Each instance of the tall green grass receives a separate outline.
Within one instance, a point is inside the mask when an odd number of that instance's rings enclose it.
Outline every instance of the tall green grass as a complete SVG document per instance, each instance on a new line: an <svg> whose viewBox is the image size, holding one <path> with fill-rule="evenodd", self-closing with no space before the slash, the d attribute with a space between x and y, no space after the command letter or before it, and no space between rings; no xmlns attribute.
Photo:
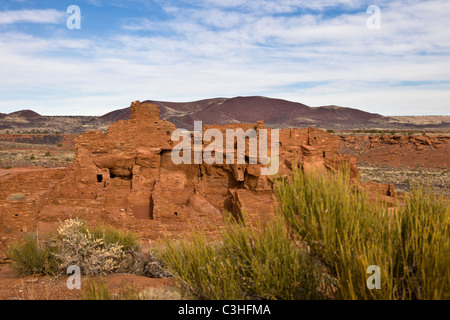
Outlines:
<svg viewBox="0 0 450 320"><path fill-rule="evenodd" d="M404 206L395 219L397 234L396 240L398 244L395 259L397 285L400 297L407 299L450 299L450 200L441 198L437 198L425 188L418 187L407 198Z"/></svg>
<svg viewBox="0 0 450 320"><path fill-rule="evenodd" d="M169 268L179 281L184 296L188 298L203 299L320 299L326 298L326 290L329 286L327 277L323 277L317 265L304 250L300 249L290 239L284 223L278 218L269 223L255 227L239 224L228 220L220 241L210 242L202 234L193 234L191 240L178 242L169 241L166 247L161 253Z"/></svg>
<svg viewBox="0 0 450 320"><path fill-rule="evenodd" d="M435 197L418 187L411 195L406 197L404 205L390 211L381 201L370 200L368 194L349 184L349 177L344 173L338 173L334 176L322 175L306 175L297 170L289 180L283 179L278 180L275 190L279 200L279 208L292 232L310 246L312 255L327 265L339 282L336 297L344 299L450 299L449 271L450 259L450 223L449 200ZM365 284L369 275L366 268L375 264L381 268L381 289L369 290Z"/></svg>
<svg viewBox="0 0 450 320"><path fill-rule="evenodd" d="M313 174L306 175L297 169L289 178L276 179L274 191L279 203L276 218L254 227L227 221L219 241L212 241L200 234L194 234L191 239L178 242L170 241L160 254L177 278L186 297L201 299L319 299L323 298L346 299L450 299L450 208L448 199L438 198L423 188L417 188L394 208L390 208L380 199L371 199L368 193L357 185L350 183L349 174L344 170L333 175ZM366 282L373 273L367 273L370 266L380 267L381 289L369 289Z"/></svg>
<svg viewBox="0 0 450 320"><path fill-rule="evenodd" d="M37 235L33 234L28 234L21 242L17 242L10 246L6 252L7 257L12 261L11 266L20 276L24 276L36 274L55 275L59 273L59 260L55 257L56 248L46 244L45 241L39 241Z"/></svg>

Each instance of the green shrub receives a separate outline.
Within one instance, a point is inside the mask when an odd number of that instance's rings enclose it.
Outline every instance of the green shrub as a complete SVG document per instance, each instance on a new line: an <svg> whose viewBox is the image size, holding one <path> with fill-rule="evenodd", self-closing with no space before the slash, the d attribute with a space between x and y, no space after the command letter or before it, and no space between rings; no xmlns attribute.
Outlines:
<svg viewBox="0 0 450 320"><path fill-rule="evenodd" d="M310 246L312 255L327 265L339 282L336 296L345 299L450 299L450 259L450 210L449 200L438 199L418 188L405 199L405 204L395 212L389 210L379 201L370 201L367 194L350 186L347 175L341 174L332 177L321 175L305 175L299 171L293 173L291 181L279 180L276 186L276 192L280 200L280 209L294 235L298 236ZM370 290L366 288L367 268L372 265L380 266L381 272L382 286L381 290Z"/></svg>
<svg viewBox="0 0 450 320"><path fill-rule="evenodd" d="M36 159L33 153L30 157L30 160L35 160Z"/></svg>
<svg viewBox="0 0 450 320"><path fill-rule="evenodd" d="M55 255L56 249L52 246L42 241L38 241L37 235L28 234L22 242L18 243L18 241L9 247L6 253L7 257L12 260L11 267L21 276L31 275L35 274L56 275L59 270L59 262Z"/></svg>
<svg viewBox="0 0 450 320"><path fill-rule="evenodd" d="M284 224L279 218L263 226L255 227L238 224L228 221L220 242L208 242L204 235L193 234L191 240L178 242L169 241L162 255L171 271L179 281L182 292L185 297L200 299L317 299L325 298L325 290L328 286L326 277L322 277L318 267L305 251L297 246L290 240Z"/></svg>
<svg viewBox="0 0 450 320"><path fill-rule="evenodd" d="M445 299L450 300L450 200L436 197L424 187L416 186L412 193L407 196L404 206L395 217L396 238L397 248L394 262L397 285L400 299Z"/></svg>

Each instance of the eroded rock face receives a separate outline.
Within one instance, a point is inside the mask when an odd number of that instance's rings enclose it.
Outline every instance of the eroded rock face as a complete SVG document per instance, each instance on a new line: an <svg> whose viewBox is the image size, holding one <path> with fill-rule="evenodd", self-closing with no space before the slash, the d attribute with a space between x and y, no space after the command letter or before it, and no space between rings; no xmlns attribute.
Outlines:
<svg viewBox="0 0 450 320"><path fill-rule="evenodd" d="M197 164L174 164L171 157L172 150L179 143L171 140L172 134L176 128L173 124L159 118L159 109L156 105L142 104L138 101L131 104L132 114L130 119L112 124L106 134L96 131L89 132L80 136L76 143L76 155L71 175L66 178L66 188L70 187L73 191L71 196L80 197L79 191L85 194L94 194L94 198L105 198L105 209L112 205L124 207L129 212L137 209L140 213L135 216L159 219L157 212L176 212L176 216L182 215L185 210L198 211L191 214L202 212L206 205L191 205L201 202L199 196L205 199L210 195L219 195L223 197L222 201L210 204L218 210L223 210L223 201L229 193L229 189L245 189L254 192L271 192L273 176L261 175L261 168L265 167L258 159L257 164L250 164L249 144L251 140L246 140L245 163L237 163L238 152L234 152L234 163L226 164L226 142L224 137L223 148L217 147L214 152L221 153L222 163L207 164L204 160ZM335 170L344 163L352 169L353 178L358 178L358 171L354 159L339 154L339 138L317 129L284 129L279 131L279 175L289 175L295 166L300 167L306 172L325 172ZM259 137L260 129L266 129L268 138L267 146L270 153L270 144L271 130L264 127L263 121L253 124L239 124L215 126L204 126L203 130L214 129L218 130L226 137L227 130L243 130L254 129ZM157 196L164 201L150 203L156 193L162 193ZM211 143L203 141L202 151ZM194 139L192 139L192 150L194 150ZM67 196L62 187L63 196Z"/></svg>
<svg viewBox="0 0 450 320"><path fill-rule="evenodd" d="M442 148L448 141L449 137L445 135L424 136L410 135L388 135L382 136L378 135L370 136L361 136L342 136L341 138L344 143L349 144L361 144L361 142L366 142L367 146L363 144L363 146L369 149L373 149L377 145L396 145L402 147L414 146L417 151L423 149L423 146L429 146L438 149Z"/></svg>
<svg viewBox="0 0 450 320"><path fill-rule="evenodd" d="M263 164L258 155L255 164L250 164L252 158L249 152L250 138L245 141L244 163L237 163L238 152L234 152L234 163L226 164L226 142L214 151L224 162L209 164L205 162L175 164L172 159L172 151L179 142L171 141L172 134L176 128L172 123L160 119L158 106L136 102L131 105L132 115L130 119L111 124L107 132L93 131L80 135L76 141L76 154L73 165L65 170L65 176L57 180L35 209L36 229L48 229L64 215L68 217L80 215L87 220L104 220L133 229L138 235L155 238L161 230L176 231L187 227L187 223L202 223L205 219L220 220L224 211L229 211L237 217L242 208L252 215L263 215L273 212L272 186L274 177L261 174L261 169L271 164ZM344 165L350 168L352 179L359 179L355 157L339 155L340 139L321 130L311 128L301 129L293 128L279 130L279 176L287 176L296 168L301 168L306 172L333 172ZM208 129L216 129L225 136L227 130L255 130L257 139L267 130L268 157L271 153L271 130L266 128L262 121L255 124L238 124L203 127L203 133ZM211 143L203 141L200 149L204 150ZM55 214L59 206L61 214Z"/></svg>

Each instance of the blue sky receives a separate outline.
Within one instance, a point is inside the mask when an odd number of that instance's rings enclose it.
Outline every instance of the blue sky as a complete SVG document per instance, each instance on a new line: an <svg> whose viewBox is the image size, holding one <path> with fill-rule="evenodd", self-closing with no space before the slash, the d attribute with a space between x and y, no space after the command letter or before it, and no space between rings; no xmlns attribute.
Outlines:
<svg viewBox="0 0 450 320"><path fill-rule="evenodd" d="M195 0L183 1L161 0L152 1L138 0L123 1L109 0L1 0L0 5L0 112L6 113L27 108L46 115L100 115L115 109L127 107L134 100L190 101L209 98L259 95L296 101L312 106L337 105L388 115L450 115L450 1L434 0L427 1L289 0ZM381 30L368 30L366 23L369 16L366 11L371 4L381 8ZM81 30L69 30L65 24L70 15L66 11L71 4L81 8Z"/></svg>

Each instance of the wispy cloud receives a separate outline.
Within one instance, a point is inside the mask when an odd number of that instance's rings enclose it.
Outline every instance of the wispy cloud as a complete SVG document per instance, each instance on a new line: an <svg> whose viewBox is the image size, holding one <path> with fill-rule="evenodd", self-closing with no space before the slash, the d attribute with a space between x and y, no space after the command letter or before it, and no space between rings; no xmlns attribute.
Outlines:
<svg viewBox="0 0 450 320"><path fill-rule="evenodd" d="M294 12L300 9L307 9L321 11L331 8L356 8L361 6L361 1L355 0L285 0L255 0L251 1L243 0L230 0L226 1L218 0L190 0L181 2L192 7L213 8L238 9L250 12L258 12L259 14L268 13L289 13ZM162 5L168 7L179 7L180 1L170 0L157 0ZM384 0L380 0L378 3L386 1Z"/></svg>
<svg viewBox="0 0 450 320"><path fill-rule="evenodd" d="M33 10L16 10L0 11L0 24L28 23L32 23L55 24L60 23L64 21L65 13L54 9L35 9Z"/></svg>
<svg viewBox="0 0 450 320"><path fill-rule="evenodd" d="M102 1L100 0L87 0L88 3L95 6L100 6L102 5Z"/></svg>
<svg viewBox="0 0 450 320"><path fill-rule="evenodd" d="M111 29L94 36L83 29L76 33L60 31L47 37L11 30L0 33L0 72L6 76L0 76L0 108L3 112L21 107L41 108L38 112L53 114L100 114L129 104L131 100L146 99L183 101L220 96L251 95L263 95L294 100L313 106L336 104L384 114L448 114L450 97L450 29L443 27L450 24L450 2L440 0L412 1L406 6L404 1L377 1L382 10L382 30L367 30L365 1L347 0L334 1L270 0L243 1L195 0L186 1L158 0L159 8L165 14L157 20L141 14L116 17L116 21L122 22L119 29ZM133 5L140 7L140 0L133 0Z"/></svg>

